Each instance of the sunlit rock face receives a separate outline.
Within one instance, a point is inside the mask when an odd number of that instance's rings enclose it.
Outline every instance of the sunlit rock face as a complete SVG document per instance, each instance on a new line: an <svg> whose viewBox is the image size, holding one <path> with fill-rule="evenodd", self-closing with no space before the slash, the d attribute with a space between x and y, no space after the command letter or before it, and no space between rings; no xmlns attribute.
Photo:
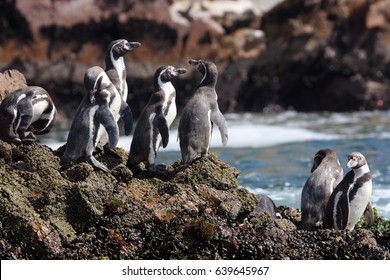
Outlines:
<svg viewBox="0 0 390 280"><path fill-rule="evenodd" d="M272 0L268 1L242 0L187 1L183 0L119 1L86 0L56 1L40 0L34 1L18 0L0 2L0 37L1 53L0 70L16 69L25 75L29 85L39 85L48 90L58 104L59 119L69 119L76 110L84 93L82 80L86 69L95 65L104 66L105 50L111 41L120 38L141 42L141 47L126 54L125 59L129 89L128 102L133 111L135 118L139 116L152 90L152 77L155 70L162 65L187 66L188 58L213 60L218 65L219 77L217 88L219 95L219 105L222 112L253 111L270 111L292 109L304 111L319 110L342 111L366 109L389 109L390 60L389 41L389 18L386 0L370 1L328 1ZM201 77L190 69L186 75L175 82L178 95L177 102L179 114Z"/></svg>

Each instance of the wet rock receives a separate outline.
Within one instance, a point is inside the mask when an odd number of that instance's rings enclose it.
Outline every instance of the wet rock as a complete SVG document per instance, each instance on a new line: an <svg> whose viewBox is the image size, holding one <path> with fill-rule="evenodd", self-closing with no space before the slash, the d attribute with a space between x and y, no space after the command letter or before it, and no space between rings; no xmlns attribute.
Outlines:
<svg viewBox="0 0 390 280"><path fill-rule="evenodd" d="M0 259L386 259L390 258L388 239L390 228L390 222L377 217L371 229L363 229L359 226L353 231L318 230L312 231L296 230L300 220L300 210L281 206L277 209L281 217L274 220L266 213L260 215L256 213L257 199L249 191L238 186L237 178L239 171L222 162L216 155L198 160L184 168L179 161L168 168L173 171L169 178L161 179L151 177L143 178L128 176L130 172L120 160L110 173L96 171L87 163L80 162L64 170L60 170L58 154L62 151L53 151L36 143L25 145L6 144L0 141L1 160L0 169ZM119 150L124 162L127 156ZM106 155L107 162L114 164Z"/></svg>

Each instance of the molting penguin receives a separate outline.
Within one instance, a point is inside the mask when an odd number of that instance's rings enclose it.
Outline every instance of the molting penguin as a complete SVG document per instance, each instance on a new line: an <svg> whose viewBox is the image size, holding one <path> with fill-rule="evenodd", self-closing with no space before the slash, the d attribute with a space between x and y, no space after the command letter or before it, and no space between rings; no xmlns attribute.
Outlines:
<svg viewBox="0 0 390 280"><path fill-rule="evenodd" d="M190 59L189 64L197 68L203 77L195 92L186 105L183 111L180 121L178 131L182 160L185 165L189 164L193 160L203 156L207 156L212 134L213 124L216 124L219 128L223 145L226 145L228 138L228 132L225 119L219 109L217 101L217 95L215 89L217 81L218 73L216 65L212 62L205 60L194 60Z"/></svg>
<svg viewBox="0 0 390 280"><path fill-rule="evenodd" d="M177 112L175 100L176 96L176 91L171 82L177 76L186 72L186 69L182 68L175 69L173 66L163 66L156 70L154 77L154 83L155 91L150 98L139 119L133 135L127 166L132 169L137 164L143 161L148 161L150 170L158 172L158 169L156 169L154 163L158 149L161 145L165 148L167 146L169 139L169 129L176 116Z"/></svg>
<svg viewBox="0 0 390 280"><path fill-rule="evenodd" d="M328 200L335 187L343 179L343 170L341 166L336 153L330 149L320 149L314 157L313 164L311 171L311 174L308 178L303 188L301 196L301 202L302 220L301 225L303 229L311 229L317 226L322 225Z"/></svg>
<svg viewBox="0 0 390 280"><path fill-rule="evenodd" d="M119 39L111 42L107 49L105 59L106 66L105 71L111 81L116 88L118 93L112 91L112 96L109 107L116 121L123 118L125 135L129 135L131 132L133 124L133 117L131 109L126 102L128 94L128 88L126 80L126 70L123 56L129 51L140 46L141 44L137 42L129 42L124 39ZM107 145L108 141L108 136L105 132L99 133L98 146L104 146L106 152L112 153L113 150L109 149ZM114 152L113 155L117 155Z"/></svg>
<svg viewBox="0 0 390 280"><path fill-rule="evenodd" d="M97 169L108 172L108 168L94 158L92 154L98 142L98 133L100 126L103 126L108 135L109 147L115 147L119 139L119 135L116 122L110 110L109 106L113 91L117 91L115 87L111 82L107 75L101 67L96 66L88 69L84 77L84 84L87 91L87 95L83 99L77 111L69 132L67 142L66 149L61 159L61 165L66 168L71 162L82 158L86 160Z"/></svg>
<svg viewBox="0 0 390 280"><path fill-rule="evenodd" d="M329 199L326 210L324 225L326 228L345 229L353 230L355 226L365 211L366 207L371 207L372 179L368 165L364 156L358 152L353 152L348 157L347 167L353 169L346 174L346 175L340 183L336 187Z"/></svg>
<svg viewBox="0 0 390 280"><path fill-rule="evenodd" d="M255 209L255 213L260 216L264 214L263 213L267 212L269 214L270 218L274 220L275 219L280 215L277 211L277 209L273 200L269 197L265 195L261 194L260 194L255 195L255 196L257 200L257 205Z"/></svg>
<svg viewBox="0 0 390 280"><path fill-rule="evenodd" d="M56 116L56 108L52 100L46 90L37 86L29 86L12 92L6 96L0 105L0 139L7 142L13 142L17 143L36 140L34 134L44 134L49 132L54 124Z"/></svg>

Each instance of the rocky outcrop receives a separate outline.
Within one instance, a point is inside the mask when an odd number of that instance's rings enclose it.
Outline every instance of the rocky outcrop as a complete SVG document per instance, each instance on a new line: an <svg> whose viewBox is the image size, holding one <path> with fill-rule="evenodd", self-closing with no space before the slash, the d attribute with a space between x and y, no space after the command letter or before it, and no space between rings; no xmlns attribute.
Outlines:
<svg viewBox="0 0 390 280"><path fill-rule="evenodd" d="M23 74L16 70L7 70L2 73L0 73L0 103L5 97L5 96L14 91L20 88L26 87L27 83L25 78Z"/></svg>
<svg viewBox="0 0 390 280"><path fill-rule="evenodd" d="M98 0L47 1L43 0L36 1L17 0L0 2L0 29L7 31L0 34L2 57L0 69L17 69L25 75L29 84L42 86L50 93L58 104L59 113L69 115L76 110L84 94L83 79L86 68L96 65L103 66L105 50L111 41L120 38L142 42L142 47L131 52L125 58L129 84L130 97L128 101L132 108L135 116L139 115L148 99L153 86L152 78L155 70L162 65L188 66L188 58L209 58L221 63L221 73L223 73L223 62L232 55L231 47L240 48L239 52L234 51L234 58L242 56L248 57L256 55L258 47L253 44L259 39L252 35L254 26L258 23L258 14L249 0L242 0L240 5L243 9L234 8L236 1L228 1L204 11L197 4L189 9L189 1L140 1L136 0L130 1L119 0L114 3ZM199 80L199 76L193 77L190 72L187 78L179 82L181 97L179 105L185 104L188 92ZM234 34L241 26L247 29L246 34ZM238 43L230 42L236 38L240 38ZM246 38L253 43L246 44Z"/></svg>
<svg viewBox="0 0 390 280"><path fill-rule="evenodd" d="M375 224L370 230L359 228L353 231L320 230L312 231L299 231L300 211L285 207L278 207L281 218L272 220L266 212L260 216L256 213L257 200L253 194L238 186L237 178L239 171L215 157L199 159L185 169L179 161L167 168L173 171L169 178L163 180L146 175L137 178L124 166L128 156L122 149L116 149L122 159L116 159L103 155L96 156L110 168L111 173L97 172L88 164L81 162L61 171L58 158L63 149L53 152L49 148L35 143L17 146L0 141L0 259L7 259L389 259L390 223L377 217Z"/></svg>
<svg viewBox="0 0 390 280"><path fill-rule="evenodd" d="M128 102L133 111L135 118L139 116L151 93L153 72L161 65L188 66L188 74L175 82L178 94L177 102L179 114L200 78L187 64L188 58L212 59L216 63L220 73L217 87L220 108L224 112L253 111L257 112L290 109L305 111L321 110L344 111L367 109L388 109L390 105L390 52L388 47L390 38L388 0L331 0L285 0L266 13L261 9L261 1L240 0L196 1L172 0L129 1L119 0L114 3L97 0L45 1L16 0L0 2L0 19L1 69L17 69L25 75L29 84L42 86L51 94L59 110L59 118L71 118L84 94L83 76L87 68L96 65L103 66L105 49L111 41L120 38L141 42L142 46L126 55L126 64L130 92Z"/></svg>
<svg viewBox="0 0 390 280"><path fill-rule="evenodd" d="M351 1L347 0L325 1L287 0L277 6L262 17L261 29L266 33L267 47L253 63L248 73L248 79L241 91L241 110L258 110L262 108L279 106L284 109L289 108L301 111L323 110L340 111L383 109L389 109L390 93L390 16L388 7L390 2L386 0L366 1L367 0Z"/></svg>

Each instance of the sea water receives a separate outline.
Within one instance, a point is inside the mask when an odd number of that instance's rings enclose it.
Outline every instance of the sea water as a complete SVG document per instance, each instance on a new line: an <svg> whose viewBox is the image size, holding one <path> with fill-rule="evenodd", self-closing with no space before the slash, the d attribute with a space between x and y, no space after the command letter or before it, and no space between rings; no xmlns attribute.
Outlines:
<svg viewBox="0 0 390 280"><path fill-rule="evenodd" d="M247 188L255 194L265 194L272 198L277 206L282 205L300 209L300 199L303 186L310 173L314 156L318 150L325 148L333 149L338 155L345 174L349 171L346 166L347 156L350 152L358 151L364 154L367 160L373 176L373 184L372 203L382 217L390 220L390 111L380 112L328 113L299 113L292 110L277 114L229 114L225 115L228 124L229 138L227 146L222 147L221 140L218 129L214 127L210 151L215 153L223 160L240 171L238 179L241 186ZM173 123L167 148L159 150L156 162L170 164L180 159L180 150L177 138L177 123ZM40 140L55 150L66 141L67 130L63 128L52 134L55 138L49 137L50 134ZM118 146L129 152L131 137L121 137Z"/></svg>

